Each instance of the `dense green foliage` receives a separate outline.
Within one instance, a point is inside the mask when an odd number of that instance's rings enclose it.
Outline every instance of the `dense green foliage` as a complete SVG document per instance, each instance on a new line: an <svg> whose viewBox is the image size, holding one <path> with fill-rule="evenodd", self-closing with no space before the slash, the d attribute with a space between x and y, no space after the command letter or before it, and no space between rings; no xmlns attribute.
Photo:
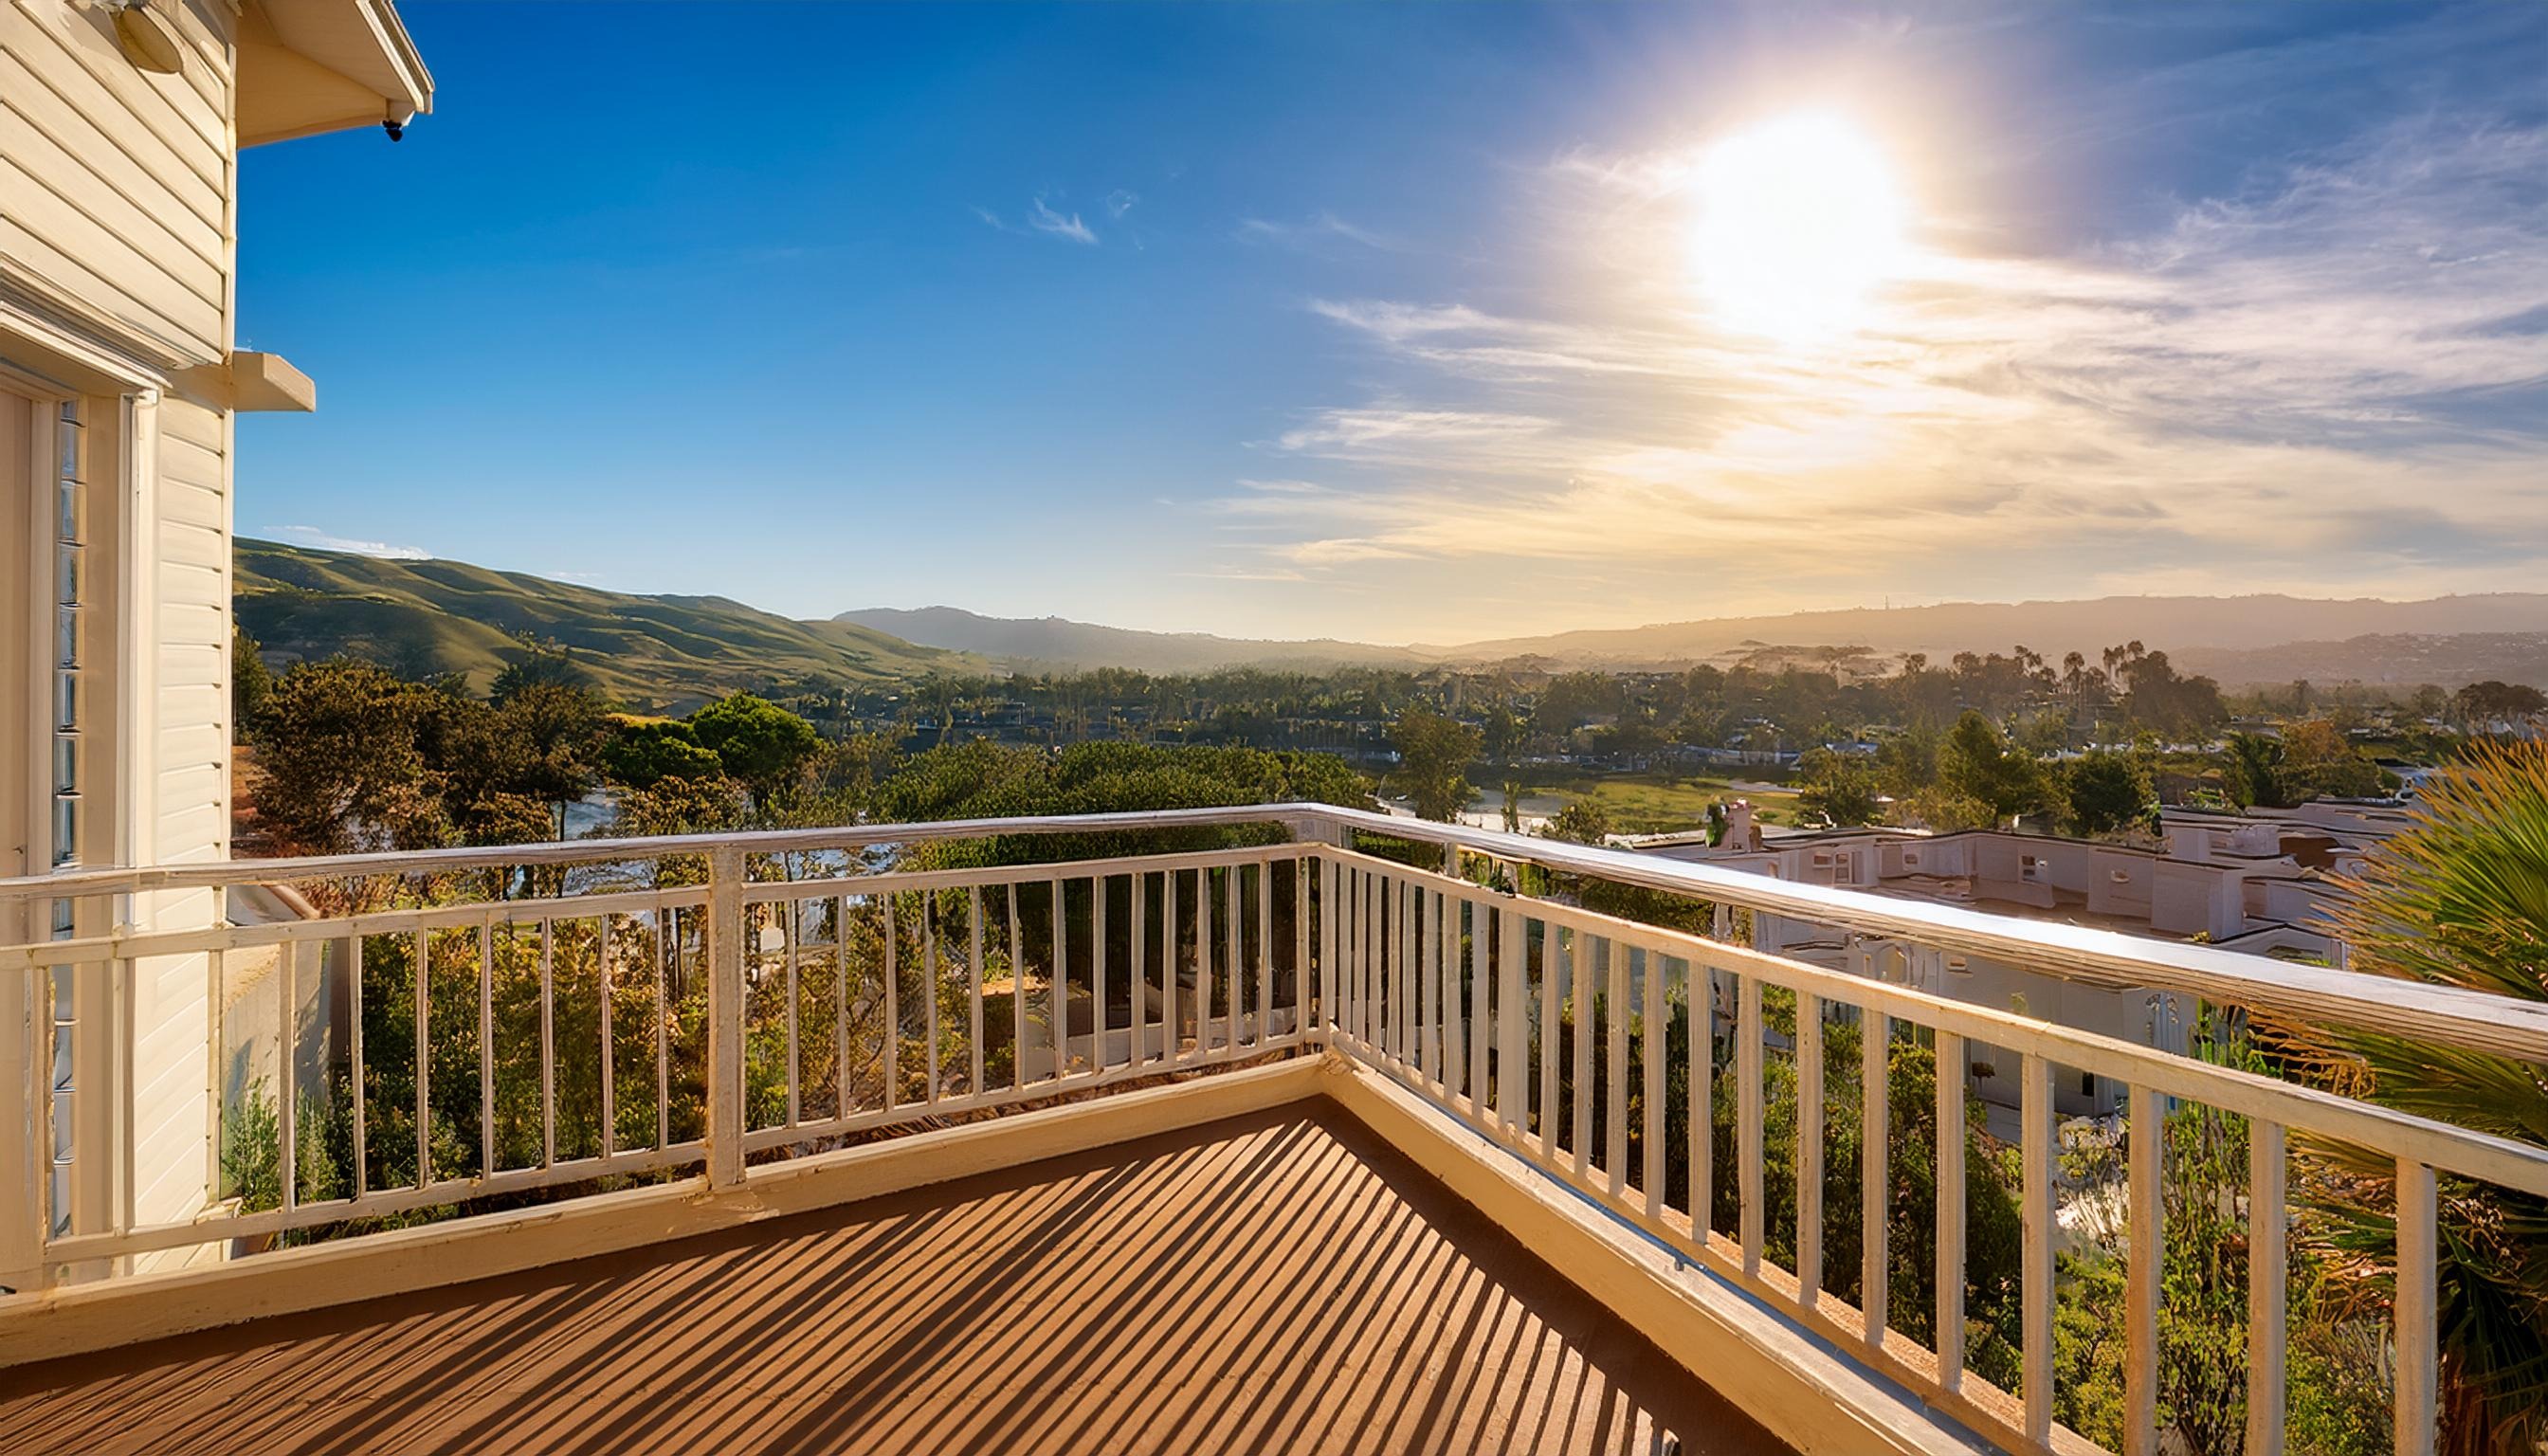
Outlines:
<svg viewBox="0 0 2548 1456"><path fill-rule="evenodd" d="M2462 768L2427 789L2415 825L2370 857L2335 915L2354 969L2532 1001L2548 998L2548 747L2534 742L2480 748ZM2444 1449L2461 1456L2527 1451L2548 1438L2548 1201L2447 1177L2441 1183L2440 1321L2446 1389ZM2428 1046L2367 1031L2293 1029L2291 1046L2333 1086L2376 1102L2530 1144L2548 1146L2548 1081L2538 1064ZM2387 1294L2393 1168L2355 1148L2314 1147L2331 1170L2315 1188L2328 1224L2320 1238L2335 1280L2375 1300Z"/></svg>

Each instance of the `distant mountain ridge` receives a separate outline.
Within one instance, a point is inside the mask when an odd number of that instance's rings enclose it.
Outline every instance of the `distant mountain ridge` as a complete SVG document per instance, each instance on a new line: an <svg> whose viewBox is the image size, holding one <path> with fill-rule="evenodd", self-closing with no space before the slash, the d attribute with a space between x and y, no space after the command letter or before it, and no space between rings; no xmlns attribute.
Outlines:
<svg viewBox="0 0 2548 1456"><path fill-rule="evenodd" d="M999 618L944 605L913 609L869 608L842 612L832 619L891 634L909 641L1000 659L1019 666L1075 669L1117 667L1158 674L1200 673L1232 666L1321 669L1350 665L1416 666L1426 660L1409 649L1327 639L1292 640L1233 639L1203 633L1174 633L1113 627L1058 618Z"/></svg>
<svg viewBox="0 0 2548 1456"><path fill-rule="evenodd" d="M394 560L239 538L234 541L233 604L238 620L274 666L347 653L412 676L461 673L479 689L523 650L515 632L564 644L603 689L630 708L682 710L729 691L794 684L845 686L988 670L983 661L846 623L797 621L716 596L637 595L444 560Z"/></svg>
<svg viewBox="0 0 2548 1456"><path fill-rule="evenodd" d="M2022 644L2055 661L2072 650L2095 662L2104 648L2138 640L2232 686L2293 681L2459 684L2488 678L2548 684L2548 662L2530 642L2548 643L2548 593L2489 593L2401 601L2373 598L2320 599L2278 594L2235 596L2113 596L2084 600L1844 609L1584 630L1457 644L1387 645L1322 639L1255 640L1112 627L1057 618L997 618L947 606L851 610L837 618L933 646L1016 663L1079 669L1117 667L1156 673L1202 672L1225 667L1476 667L1523 660L1552 669L1671 669L1701 661L1729 662L1774 643L1858 647L1882 655L2001 651Z"/></svg>
<svg viewBox="0 0 2548 1456"><path fill-rule="evenodd" d="M1865 646L1880 652L2005 651L2018 643L2054 659L2077 650L2093 661L2103 648L2136 639L2176 656L2193 649L2252 652L2297 642L2325 643L2372 635L2441 636L2468 633L2548 632L2548 593L2492 593L2402 601L2372 598L2317 599L2278 594L2235 596L2116 596L2070 601L1954 603L1898 608L1862 608L1702 620L1410 649L1429 659L1473 662L1541 655L1572 665L1635 666L1703 658L1749 641Z"/></svg>

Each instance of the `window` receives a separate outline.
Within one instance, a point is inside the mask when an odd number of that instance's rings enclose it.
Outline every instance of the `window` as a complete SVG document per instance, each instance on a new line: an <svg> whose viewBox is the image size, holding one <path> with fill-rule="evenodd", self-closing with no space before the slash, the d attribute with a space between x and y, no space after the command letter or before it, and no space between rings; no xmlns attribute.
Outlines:
<svg viewBox="0 0 2548 1456"><path fill-rule="evenodd" d="M89 445L85 403L74 399L60 405L55 433L57 442L55 476L53 628L53 687L50 858L55 868L82 864L84 847L81 806L84 783L84 670L90 666L83 639Z"/></svg>

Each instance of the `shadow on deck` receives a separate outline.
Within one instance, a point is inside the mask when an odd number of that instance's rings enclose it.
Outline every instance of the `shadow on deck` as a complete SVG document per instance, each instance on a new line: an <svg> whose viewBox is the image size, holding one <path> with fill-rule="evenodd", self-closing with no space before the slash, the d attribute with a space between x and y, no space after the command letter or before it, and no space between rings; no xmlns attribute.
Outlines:
<svg viewBox="0 0 2548 1456"><path fill-rule="evenodd" d="M0 1451L72 1452L713 1451L1320 1452L1518 1451L1750 1453L1781 1449L1757 1424L1344 1113L1314 1100L1262 1114L727 1232L348 1308L275 1319L0 1373Z"/></svg>

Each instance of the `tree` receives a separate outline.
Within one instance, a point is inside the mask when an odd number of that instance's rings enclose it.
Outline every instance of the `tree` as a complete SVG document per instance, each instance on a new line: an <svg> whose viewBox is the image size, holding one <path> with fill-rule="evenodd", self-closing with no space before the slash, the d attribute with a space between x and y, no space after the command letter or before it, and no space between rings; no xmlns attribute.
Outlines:
<svg viewBox="0 0 2548 1456"><path fill-rule="evenodd" d="M517 682L511 693L495 706L497 731L511 740L518 769L505 790L558 807L562 827L564 805L589 793L599 774L596 760L607 730L601 700L590 689L554 682Z"/></svg>
<svg viewBox="0 0 2548 1456"><path fill-rule="evenodd" d="M2232 806L2242 809L2257 806L2280 806L2283 802L2280 769L2285 750L2280 740L2237 731L2226 739L2227 756L2223 771L2225 791Z"/></svg>
<svg viewBox="0 0 2548 1456"><path fill-rule="evenodd" d="M1597 799L1584 798L1570 802L1542 826L1540 837L1586 845L1598 846L1605 843L1613 828L1608 813Z"/></svg>
<svg viewBox="0 0 2548 1456"><path fill-rule="evenodd" d="M592 677L574 660L571 648L525 633L515 634L522 653L498 672L490 684L489 699L500 707L526 687L541 685L583 689L592 687Z"/></svg>
<svg viewBox="0 0 2548 1456"><path fill-rule="evenodd" d="M245 741L256 733L273 692L274 678L263 660L258 642L234 622L232 636L231 667L231 731L234 742Z"/></svg>
<svg viewBox="0 0 2548 1456"><path fill-rule="evenodd" d="M2327 718L2313 718L2286 725L2283 732L2283 761L2280 772L2283 802L2295 802L2321 795L2359 797L2377 794L2381 787L2380 770L2369 758L2353 748L2339 729Z"/></svg>
<svg viewBox="0 0 2548 1456"><path fill-rule="evenodd" d="M2488 731L2498 722L2515 722L2548 709L2548 696L2535 687L2490 680L2465 685L2454 695L2452 702L2463 722L2480 731Z"/></svg>
<svg viewBox="0 0 2548 1456"><path fill-rule="evenodd" d="M2069 764L2060 776L2065 819L2073 832L2091 836L2109 834L2146 817L2153 800L2150 777L2140 764L2130 755L2102 750L2090 752Z"/></svg>
<svg viewBox="0 0 2548 1456"><path fill-rule="evenodd" d="M754 694L739 691L699 709L686 720L698 743L718 756L727 774L749 789L757 803L773 798L793 782L801 769L822 749L822 739L812 726L803 719Z"/></svg>
<svg viewBox="0 0 2548 1456"><path fill-rule="evenodd" d="M259 746L255 796L260 821L286 847L307 854L332 854L382 848L421 848L443 843L449 828L417 738L419 724L435 708L432 689L405 681L369 663L341 657L324 663L296 665L275 683L265 718L272 727Z"/></svg>
<svg viewBox="0 0 2548 1456"><path fill-rule="evenodd" d="M649 789L668 778L708 779L724 775L724 761L715 753L699 744L689 724L676 720L621 720L599 751L602 769L613 781L630 788Z"/></svg>
<svg viewBox="0 0 2548 1456"><path fill-rule="evenodd" d="M1478 757L1482 739L1479 730L1428 710L1411 708L1400 714L1390 730L1391 742L1400 755L1400 766L1392 776L1411 801L1419 818L1449 822L1472 800L1475 790L1464 775L1467 766Z"/></svg>
<svg viewBox="0 0 2548 1456"><path fill-rule="evenodd" d="M2465 762L2426 789L2412 826L2373 850L2332 912L2352 969L2536 1002L2548 1000L2539 948L2548 944L2548 745L2530 743L2477 746ZM2548 1209L2547 1199L2445 1176L2440 1185L2439 1293L2442 1450L2463 1456L2528 1450L2548 1437ZM2413 1040L2328 1025L2286 1030L2295 1047L2333 1082L2374 1103L2533 1145L2548 1145L2548 1083L2530 1063L2465 1050L2441 1053ZM2333 1226L2318 1234L2338 1279L2374 1301L2390 1295L2387 1252L2394 1238L2393 1163L2331 1141L2312 1148L2332 1170L2320 1201Z"/></svg>
<svg viewBox="0 0 2548 1456"><path fill-rule="evenodd" d="M1799 796L1800 807L1840 828L1873 823L1883 810L1883 796L1874 768L1864 758L1839 753L1827 748L1815 748L1800 756L1796 772L1803 786Z"/></svg>
<svg viewBox="0 0 2548 1456"><path fill-rule="evenodd" d="M1967 710L1949 732L1939 751L1939 785L1949 794L1983 806L1997 823L2039 807L2044 799L2044 774L2035 758L2009 745L1997 725L1976 711Z"/></svg>

